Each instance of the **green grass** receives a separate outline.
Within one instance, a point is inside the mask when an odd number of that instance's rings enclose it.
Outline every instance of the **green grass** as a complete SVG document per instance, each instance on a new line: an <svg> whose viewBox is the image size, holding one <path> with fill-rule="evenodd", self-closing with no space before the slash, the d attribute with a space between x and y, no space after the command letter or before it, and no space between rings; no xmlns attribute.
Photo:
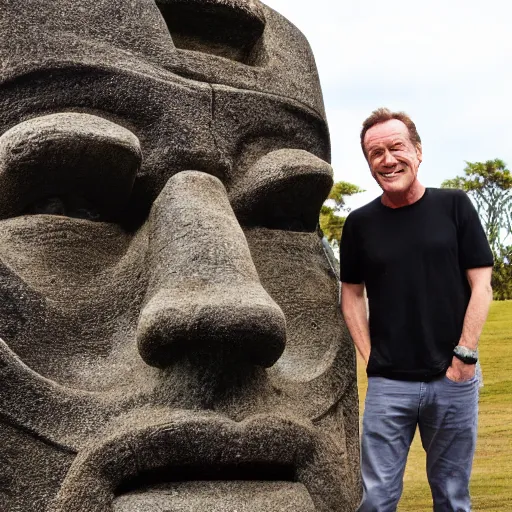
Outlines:
<svg viewBox="0 0 512 512"><path fill-rule="evenodd" d="M481 392L478 441L471 482L473 508L474 512L512 512L512 301L493 302L479 345L480 356L484 378L484 387ZM417 434L412 445L404 478L404 492L398 508L398 512L432 512L432 503L425 473L425 455ZM360 408L362 412L367 383L364 368L359 364L358 369Z"/></svg>

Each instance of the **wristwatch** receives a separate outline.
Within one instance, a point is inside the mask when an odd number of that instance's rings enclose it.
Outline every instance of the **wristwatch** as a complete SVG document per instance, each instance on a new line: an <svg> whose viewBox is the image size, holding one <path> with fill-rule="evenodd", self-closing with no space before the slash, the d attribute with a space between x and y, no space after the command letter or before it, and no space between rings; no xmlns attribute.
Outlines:
<svg viewBox="0 0 512 512"><path fill-rule="evenodd" d="M461 345L457 345L453 351L453 355L463 362L463 363L471 365L476 363L478 360L478 354L477 350L473 350Z"/></svg>

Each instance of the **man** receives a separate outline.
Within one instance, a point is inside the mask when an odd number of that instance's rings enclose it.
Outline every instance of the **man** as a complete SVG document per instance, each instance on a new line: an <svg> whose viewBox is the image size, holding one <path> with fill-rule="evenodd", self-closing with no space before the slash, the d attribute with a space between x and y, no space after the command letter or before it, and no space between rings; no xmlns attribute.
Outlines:
<svg viewBox="0 0 512 512"><path fill-rule="evenodd" d="M419 182L417 176L422 157L421 141L413 121L404 113L395 113L381 107L362 124L361 145L373 176L383 191L382 196L354 211L347 217L340 246L342 293L342 311L355 344L367 367L368 381L361 446L361 465L364 495L358 512L387 512L395 510L401 495L407 454L418 425L427 460L427 474L432 493L435 511L469 511L471 507L468 487L476 439L478 403L478 379L475 373L478 340L492 299L490 282L493 259L477 213L463 191L426 188ZM369 308L369 321L364 293L366 286Z"/></svg>

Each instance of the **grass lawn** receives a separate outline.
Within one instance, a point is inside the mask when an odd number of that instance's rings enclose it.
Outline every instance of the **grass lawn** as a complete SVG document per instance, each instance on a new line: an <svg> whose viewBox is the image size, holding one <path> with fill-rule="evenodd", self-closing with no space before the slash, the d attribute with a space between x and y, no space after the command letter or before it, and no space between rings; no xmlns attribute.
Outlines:
<svg viewBox="0 0 512 512"><path fill-rule="evenodd" d="M471 488L474 511L497 512L512 512L512 301L500 301L492 304L489 316L479 344L480 357L484 378L484 387L481 391L478 441L471 483ZM404 479L404 492L398 508L398 512L432 512L432 504L428 485L425 474L425 458L418 434L416 435L410 453ZM364 368L359 364L358 369L360 404L361 415L363 407L367 383Z"/></svg>

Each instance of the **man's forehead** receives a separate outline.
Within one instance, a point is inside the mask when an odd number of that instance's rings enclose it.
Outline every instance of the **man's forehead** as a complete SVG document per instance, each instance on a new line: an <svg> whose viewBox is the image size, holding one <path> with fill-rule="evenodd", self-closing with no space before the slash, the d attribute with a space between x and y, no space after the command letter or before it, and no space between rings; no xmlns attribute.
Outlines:
<svg viewBox="0 0 512 512"><path fill-rule="evenodd" d="M366 132L364 139L365 146L369 149L374 146L378 146L382 144L390 144L407 141L410 141L409 133L406 125L401 121L397 119L393 119L373 126Z"/></svg>

